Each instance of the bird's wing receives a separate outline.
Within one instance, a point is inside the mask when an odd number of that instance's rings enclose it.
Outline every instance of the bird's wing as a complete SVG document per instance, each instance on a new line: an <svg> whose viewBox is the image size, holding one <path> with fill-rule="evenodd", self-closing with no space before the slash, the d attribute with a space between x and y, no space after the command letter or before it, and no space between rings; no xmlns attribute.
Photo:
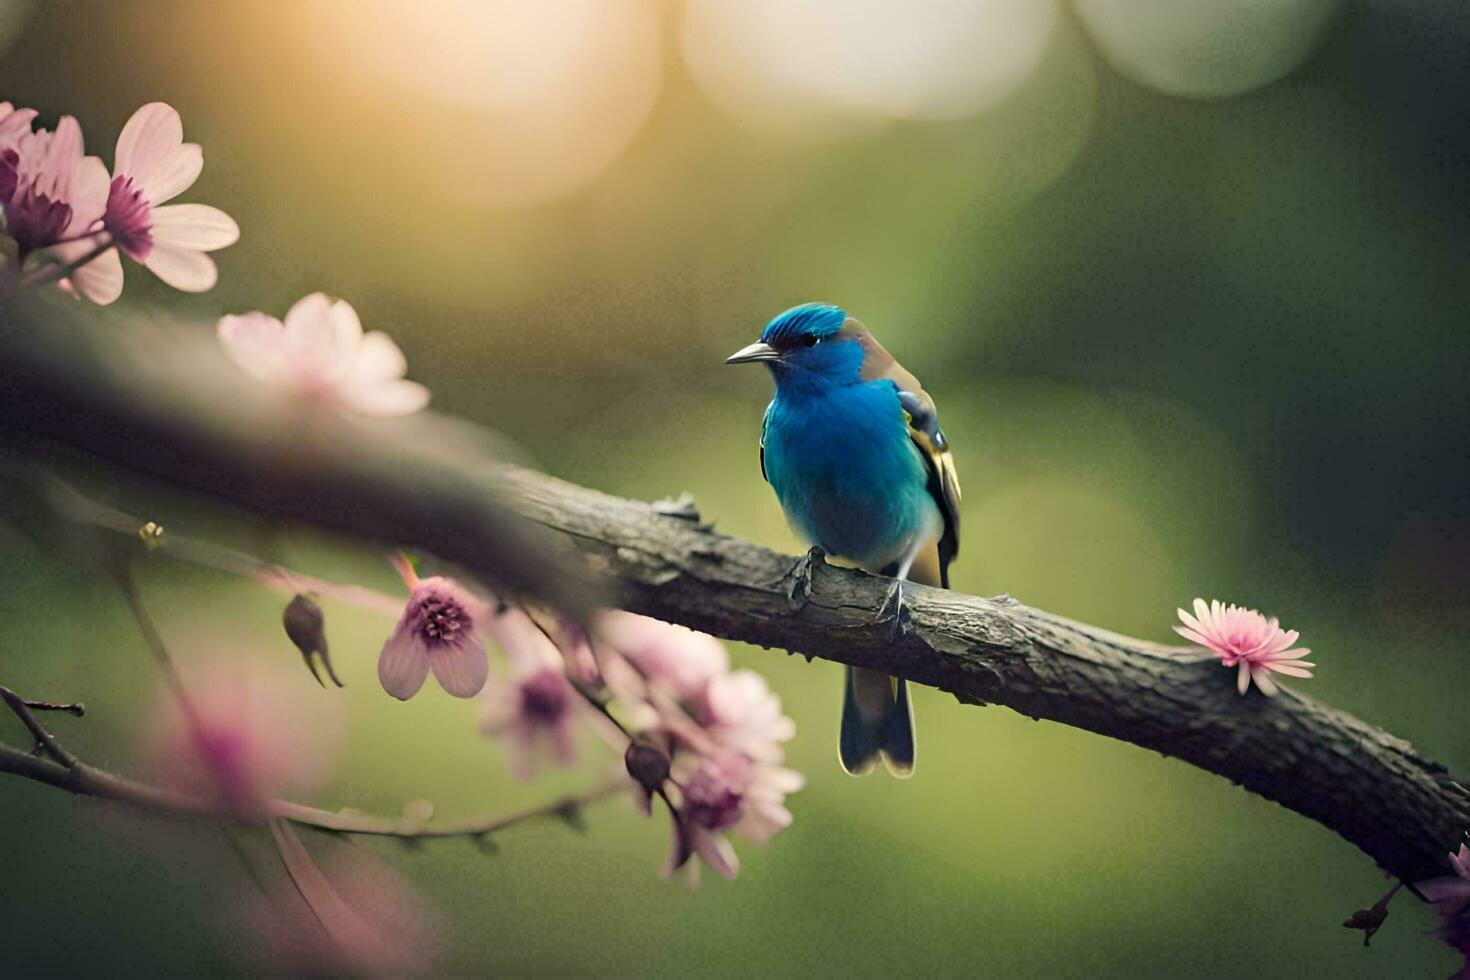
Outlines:
<svg viewBox="0 0 1470 980"><path fill-rule="evenodd" d="M948 565L958 551L960 488L956 469L947 440L939 424L935 404L915 376L900 365L857 320L849 318L843 330L856 338L865 349L862 376L865 380L888 379L894 383L909 424L909 433L929 469L929 492L939 506L944 518L944 532L938 544L940 583L948 588Z"/></svg>
<svg viewBox="0 0 1470 980"><path fill-rule="evenodd" d="M763 479L769 483L769 477L766 470L765 459L765 444L771 409L774 404L774 400L768 407L763 419L760 440L760 466Z"/></svg>

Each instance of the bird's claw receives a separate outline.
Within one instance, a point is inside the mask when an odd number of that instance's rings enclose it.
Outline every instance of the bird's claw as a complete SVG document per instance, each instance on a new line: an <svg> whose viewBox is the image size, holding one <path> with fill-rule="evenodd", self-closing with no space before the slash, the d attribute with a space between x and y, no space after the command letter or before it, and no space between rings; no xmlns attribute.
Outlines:
<svg viewBox="0 0 1470 980"><path fill-rule="evenodd" d="M897 635L907 635L911 630L910 614L903 600L903 592L904 580L895 578L891 584L875 619L875 623L891 622Z"/></svg>

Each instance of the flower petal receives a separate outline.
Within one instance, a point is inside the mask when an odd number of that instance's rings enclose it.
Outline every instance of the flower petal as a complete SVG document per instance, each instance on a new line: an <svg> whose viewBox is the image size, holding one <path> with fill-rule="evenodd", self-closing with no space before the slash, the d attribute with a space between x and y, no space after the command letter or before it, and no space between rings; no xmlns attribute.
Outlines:
<svg viewBox="0 0 1470 980"><path fill-rule="evenodd" d="M120 257L116 249L110 249L73 272L68 281L79 294L99 305L107 305L115 301L123 291L124 273ZM55 247L53 254L62 262L74 261L94 249L94 243L90 240L83 240Z"/></svg>
<svg viewBox="0 0 1470 980"><path fill-rule="evenodd" d="M68 203L72 209L72 215L65 232L66 236L73 237L93 230L93 226L102 218L106 208L111 179L101 159L94 156L84 157L75 164L70 180Z"/></svg>
<svg viewBox="0 0 1470 980"><path fill-rule="evenodd" d="M333 386L350 367L353 354L356 341L350 336L353 317L346 317L336 309L337 304L323 293L317 292L304 297L293 305L285 317L285 357L298 374L314 376Z"/></svg>
<svg viewBox="0 0 1470 980"><path fill-rule="evenodd" d="M415 642L406 631L396 631L385 643L378 662L378 674L381 685L389 695L400 700L407 700L416 694L422 687L429 671L429 658L427 652Z"/></svg>
<svg viewBox="0 0 1470 980"><path fill-rule="evenodd" d="M194 293L207 291L216 284L218 277L217 268L212 260L202 252L155 243L144 265L167 284L182 291Z"/></svg>
<svg viewBox="0 0 1470 980"><path fill-rule="evenodd" d="M117 175L132 177L134 187L141 191L150 204L159 204L181 193L193 184L202 168L202 150L196 144L184 144L182 122L177 111L165 103L155 102L141 107L129 120L120 135L114 160Z"/></svg>
<svg viewBox="0 0 1470 980"><path fill-rule="evenodd" d="M411 414L425 407L431 398L427 388L415 382L403 380L378 385L344 388L341 392L342 399L349 407L365 415L380 417L389 417Z"/></svg>
<svg viewBox="0 0 1470 980"><path fill-rule="evenodd" d="M1213 648L1211 641L1201 633L1191 628L1177 625L1173 627L1174 631L1181 636L1202 647L1209 648Z"/></svg>
<svg viewBox="0 0 1470 980"><path fill-rule="evenodd" d="M1275 663L1267 663L1266 666L1269 670L1289 676L1301 678L1312 678L1313 674L1309 669Z"/></svg>
<svg viewBox="0 0 1470 980"><path fill-rule="evenodd" d="M1250 666L1248 662L1244 661L1240 661L1238 667L1237 683L1238 693L1243 696L1248 691L1251 679Z"/></svg>
<svg viewBox="0 0 1470 980"><path fill-rule="evenodd" d="M488 677L488 660L484 647L475 639L464 639L459 642L442 645L429 653L428 661L436 678L445 691L455 697L468 698L477 695L483 688Z"/></svg>
<svg viewBox="0 0 1470 980"><path fill-rule="evenodd" d="M1450 853L1448 857L1451 865L1462 879L1470 880L1470 848L1463 843L1457 852ZM1470 891L1470 884L1467 884L1467 891Z"/></svg>
<svg viewBox="0 0 1470 980"><path fill-rule="evenodd" d="M357 348L357 354L347 379L348 384L362 384L394 380L403 377L407 368L406 360L401 350L389 336L381 331L372 331L363 336Z"/></svg>
<svg viewBox="0 0 1470 980"><path fill-rule="evenodd" d="M1269 669L1262 667L1253 667L1250 672L1252 679L1263 694L1269 697L1274 697L1280 692L1276 682L1271 678Z"/></svg>
<svg viewBox="0 0 1470 980"><path fill-rule="evenodd" d="M1445 876L1425 881L1416 882L1415 887L1427 900L1433 903L1448 901L1470 900L1470 881L1454 876Z"/></svg>
<svg viewBox="0 0 1470 980"><path fill-rule="evenodd" d="M219 321L217 331L226 352L237 365L255 377L265 379L277 378L283 369L282 344L283 324L275 318L258 311L240 315L227 315Z"/></svg>
<svg viewBox="0 0 1470 980"><path fill-rule="evenodd" d="M723 834L709 832L702 829L693 829L691 833L694 851L701 857L717 872L728 880L733 880L738 872L739 862L734 848Z"/></svg>
<svg viewBox="0 0 1470 980"><path fill-rule="evenodd" d="M0 147L13 147L21 136L30 132L32 122L39 113L35 109L16 109L12 111L10 102L0 103Z"/></svg>
<svg viewBox="0 0 1470 980"><path fill-rule="evenodd" d="M214 207L198 204L180 204L156 208L151 211L152 233L155 246L169 246L205 252L229 246L237 241L240 235L238 225L228 215Z"/></svg>

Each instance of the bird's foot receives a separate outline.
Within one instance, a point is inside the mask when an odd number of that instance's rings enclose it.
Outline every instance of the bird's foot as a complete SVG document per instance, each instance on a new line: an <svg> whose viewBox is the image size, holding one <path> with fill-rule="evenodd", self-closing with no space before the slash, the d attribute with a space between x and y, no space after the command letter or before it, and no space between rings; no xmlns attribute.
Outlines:
<svg viewBox="0 0 1470 980"><path fill-rule="evenodd" d="M892 622L895 634L906 635L911 631L910 615L903 598L904 579L894 579L891 584L875 619L875 623Z"/></svg>

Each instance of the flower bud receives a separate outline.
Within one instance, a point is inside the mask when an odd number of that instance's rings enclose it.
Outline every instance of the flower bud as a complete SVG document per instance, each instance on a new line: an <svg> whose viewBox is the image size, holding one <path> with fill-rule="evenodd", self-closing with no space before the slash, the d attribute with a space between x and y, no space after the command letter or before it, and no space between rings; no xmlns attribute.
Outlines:
<svg viewBox="0 0 1470 980"><path fill-rule="evenodd" d="M649 743L636 740L630 743L625 753L625 765L629 774L645 791L651 795L658 791L668 778L670 771L670 758L664 751Z"/></svg>
<svg viewBox="0 0 1470 980"><path fill-rule="evenodd" d="M297 594L283 612L283 625L288 637L301 652L306 663L319 683L325 686L317 669L315 658L319 658L334 684L339 687L345 686L337 677L330 663L327 642L324 631L324 618L321 609L311 597L305 594Z"/></svg>

